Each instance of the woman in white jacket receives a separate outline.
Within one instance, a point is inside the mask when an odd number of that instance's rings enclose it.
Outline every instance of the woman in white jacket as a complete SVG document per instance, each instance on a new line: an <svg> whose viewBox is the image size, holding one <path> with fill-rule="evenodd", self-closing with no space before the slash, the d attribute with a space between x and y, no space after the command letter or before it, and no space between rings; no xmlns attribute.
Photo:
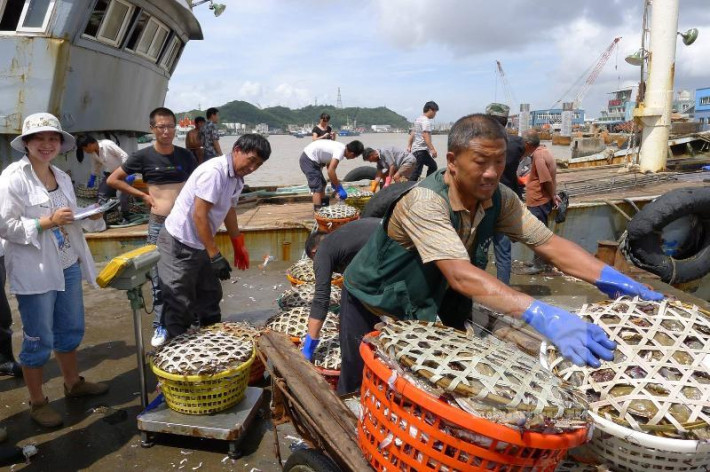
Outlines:
<svg viewBox="0 0 710 472"><path fill-rule="evenodd" d="M94 263L79 223L74 221L74 213L77 209L76 199L70 177L50 162L59 154L74 148L74 137L62 130L59 120L49 113L35 113L24 119L22 134L11 142L11 147L25 154L22 159L9 165L0 176L0 237L5 239L5 262L9 277L10 292L16 295L23 328L23 340L19 359L30 397L30 414L33 420L47 428L62 425L62 416L51 407L43 392L43 367L54 350L63 376L65 397L77 397L104 393L109 389L106 384L86 382L78 373L76 351L84 335L84 316L82 278L95 286L95 270Z"/></svg>

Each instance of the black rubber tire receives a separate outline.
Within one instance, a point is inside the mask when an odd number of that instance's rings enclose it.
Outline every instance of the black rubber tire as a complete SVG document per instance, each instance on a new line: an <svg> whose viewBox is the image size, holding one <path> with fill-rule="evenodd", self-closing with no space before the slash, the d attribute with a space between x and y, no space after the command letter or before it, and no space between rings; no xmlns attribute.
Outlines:
<svg viewBox="0 0 710 472"><path fill-rule="evenodd" d="M377 170L375 166L361 166L352 170L346 174L342 181L347 182L352 182L362 180L371 180L375 179L376 174Z"/></svg>
<svg viewBox="0 0 710 472"><path fill-rule="evenodd" d="M312 449L298 449L290 455L283 468L283 472L341 472L341 469L328 457L319 451Z"/></svg>
<svg viewBox="0 0 710 472"><path fill-rule="evenodd" d="M377 192L366 204L360 217L371 217L382 218L391 204L402 194L416 185L416 182L406 181L408 182L403 182L395 183Z"/></svg>
<svg viewBox="0 0 710 472"><path fill-rule="evenodd" d="M710 186L700 188L680 189L669 192L649 203L635 215L628 225L625 251L634 264L641 268L660 276L662 281L669 283L680 283L698 279L710 272ZM702 234L691 254L681 259L675 259L664 254L661 247L661 231L665 226L678 218L687 215L696 215L702 227Z"/></svg>

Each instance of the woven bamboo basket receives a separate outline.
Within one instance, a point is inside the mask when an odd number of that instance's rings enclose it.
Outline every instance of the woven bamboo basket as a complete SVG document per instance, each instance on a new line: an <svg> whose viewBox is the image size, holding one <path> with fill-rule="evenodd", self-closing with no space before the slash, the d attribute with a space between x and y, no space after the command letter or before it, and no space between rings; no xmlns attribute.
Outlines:
<svg viewBox="0 0 710 472"><path fill-rule="evenodd" d="M225 410L237 404L244 398L249 378L250 369L256 355L253 341L245 335L239 342L236 337L213 331L201 331L196 333L188 333L174 338L160 349L150 360L151 368L157 377L168 407L183 414L206 415Z"/></svg>
<svg viewBox="0 0 710 472"><path fill-rule="evenodd" d="M313 361L315 368L325 379L330 385L332 390L336 390L340 374L341 362L341 353L339 337L338 333L333 333L329 332L321 335L321 339L315 351Z"/></svg>
<svg viewBox="0 0 710 472"><path fill-rule="evenodd" d="M556 374L576 386L588 396L596 427L589 449L611 465L614 470L633 471L661 470L674 471L701 471L710 462L710 314L696 307L673 301L650 302L624 297L612 302L585 305L579 313L580 317L601 326L617 346L615 359L595 369L578 367L563 359L554 348L544 347L544 359Z"/></svg>
<svg viewBox="0 0 710 472"><path fill-rule="evenodd" d="M297 307L289 310L279 312L267 320L265 327L271 330L284 333L294 339L296 344L300 344L300 340L307 334L308 324L308 320L310 312L310 307ZM339 319L336 314L329 312L326 317L322 328L322 332L324 336L330 332L338 333L339 327Z"/></svg>
<svg viewBox="0 0 710 472"><path fill-rule="evenodd" d="M372 197L374 195L373 192L359 189L352 187L346 189L348 196L346 200L346 204L351 206L357 208L359 212L363 211L366 204Z"/></svg>
<svg viewBox="0 0 710 472"><path fill-rule="evenodd" d="M310 283L304 283L293 287L283 292L277 301L278 305L282 310L286 310L297 307L311 307L315 294L315 285ZM329 310L337 313L339 309L341 294L341 289L337 286L331 285L331 289L329 305Z"/></svg>
<svg viewBox="0 0 710 472"><path fill-rule="evenodd" d="M221 332L239 338L245 336L249 336L254 342L256 347L255 339L262 333L260 329L248 322L244 321L226 321L207 326L203 330ZM251 366L249 376L248 385L254 385L259 383L263 380L266 369L258 354Z"/></svg>
<svg viewBox="0 0 710 472"><path fill-rule="evenodd" d="M286 275L290 283L294 286L305 284L315 284L315 274L312 260L308 258L303 258L298 261L289 268ZM341 288L343 283L343 277L341 273L333 272L331 280L331 284Z"/></svg>
<svg viewBox="0 0 710 472"><path fill-rule="evenodd" d="M314 216L317 222L319 231L326 232L331 232L343 225L351 221L357 220L359 217L359 212L357 208L344 204L337 204L321 208L315 212Z"/></svg>

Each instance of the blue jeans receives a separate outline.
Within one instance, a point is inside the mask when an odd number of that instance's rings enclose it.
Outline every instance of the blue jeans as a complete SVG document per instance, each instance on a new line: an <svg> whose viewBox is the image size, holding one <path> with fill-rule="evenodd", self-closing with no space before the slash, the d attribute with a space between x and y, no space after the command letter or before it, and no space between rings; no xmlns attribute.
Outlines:
<svg viewBox="0 0 710 472"><path fill-rule="evenodd" d="M152 289L154 318L152 324L154 329L163 324L162 316L163 308L163 300L157 266L154 266L150 272L150 276ZM159 232L163 228L166 217L155 215L151 213L149 218L147 238L147 244L157 244Z"/></svg>
<svg viewBox="0 0 710 472"><path fill-rule="evenodd" d="M508 285L510 284L511 270L511 253L512 249L511 241L505 234L499 233L494 233L493 239L495 259L496 261L497 276L498 280Z"/></svg>
<svg viewBox="0 0 710 472"><path fill-rule="evenodd" d="M85 327L81 269L78 262L64 270L65 291L50 291L42 294L24 295L16 295L23 328L23 341L19 359L22 365L36 368L41 367L49 360L52 350L64 353L74 351L79 345L83 337Z"/></svg>

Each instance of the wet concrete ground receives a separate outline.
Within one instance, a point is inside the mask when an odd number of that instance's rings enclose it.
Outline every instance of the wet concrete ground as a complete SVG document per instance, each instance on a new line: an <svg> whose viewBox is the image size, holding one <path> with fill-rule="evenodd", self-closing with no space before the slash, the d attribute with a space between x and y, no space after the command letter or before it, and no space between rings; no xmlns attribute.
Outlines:
<svg viewBox="0 0 710 472"><path fill-rule="evenodd" d="M4 445L36 445L39 451L29 464L21 464L3 470L31 471L124 470L138 470L143 472L180 470L269 472L282 470L275 456L272 426L268 419L268 400L262 407L259 418L247 432L242 448L243 456L237 460L227 458L227 443L177 436L158 436L155 446L149 449L141 448L135 418L140 410L139 389L131 311L125 292L108 289L85 288L86 334L78 353L81 372L88 380L107 382L110 386L109 394L96 398L68 400L63 398L62 379L54 357L45 368L45 391L54 408L64 416L65 424L60 429L48 430L34 424L28 415L27 394L23 382L9 377L0 377L0 423L8 429L9 439ZM285 273L288 263L270 263L264 271L254 267L245 272L234 272L235 280L224 283L223 319L234 320L246 319L260 324L277 309L276 299L288 286ZM600 300L605 297L592 286L563 277L527 276L514 275L511 283L514 287L535 297L568 309L575 309L586 303ZM278 427L283 460L289 456L289 446L298 438L289 424ZM14 298L12 301L14 324L13 346L19 352L21 328ZM142 320L144 337L149 345L152 315L143 314ZM148 383L151 390L156 384L150 372ZM149 304L151 296L143 289Z"/></svg>

